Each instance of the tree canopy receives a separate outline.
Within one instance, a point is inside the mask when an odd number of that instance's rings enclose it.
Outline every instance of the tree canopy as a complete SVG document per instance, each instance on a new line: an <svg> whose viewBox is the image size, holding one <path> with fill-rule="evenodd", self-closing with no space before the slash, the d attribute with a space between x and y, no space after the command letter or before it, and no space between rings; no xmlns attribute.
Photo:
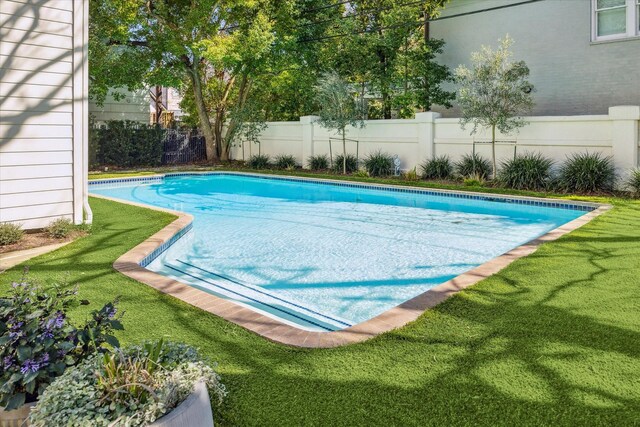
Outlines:
<svg viewBox="0 0 640 427"><path fill-rule="evenodd" d="M380 118L390 118L393 110L401 117L411 116L415 110L429 110L433 104L449 105L453 95L441 89L440 84L452 78L449 70L435 62L435 57L443 48L443 41L424 38L426 17L434 16L445 0L408 1L368 0L329 3L325 0L91 0L90 5L90 95L100 103L109 92L122 88L131 90L158 85L179 88L184 96L183 108L203 131L207 144L207 156L211 161L228 159L231 144L256 133L247 124L275 120L294 120L303 115L313 114L319 107L314 89L321 75L332 69L359 93L361 102L366 98L380 99L381 106Z"/></svg>
<svg viewBox="0 0 640 427"><path fill-rule="evenodd" d="M515 61L511 59L513 55L510 49L513 41L508 35L503 39L499 41L500 47L494 51L490 46L482 46L481 50L471 55L471 69L461 64L455 71L456 79L460 86L458 94L458 102L462 111L461 123L463 127L470 123L473 125L472 134L476 132L478 127L485 127L491 129L492 137L493 177L496 177L496 157L495 153L496 129L503 133L508 133L525 125L522 115L530 111L534 105L532 94L534 87L528 80L529 69L524 61Z"/></svg>

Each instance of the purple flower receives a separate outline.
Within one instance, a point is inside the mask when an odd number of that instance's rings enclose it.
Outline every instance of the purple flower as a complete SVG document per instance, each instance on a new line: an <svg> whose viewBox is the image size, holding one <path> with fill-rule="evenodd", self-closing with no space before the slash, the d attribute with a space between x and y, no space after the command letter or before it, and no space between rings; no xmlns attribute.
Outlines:
<svg viewBox="0 0 640 427"><path fill-rule="evenodd" d="M40 341L43 341L50 338L53 338L53 334L51 331L47 330L40 336Z"/></svg>
<svg viewBox="0 0 640 427"><path fill-rule="evenodd" d="M58 313L54 320L54 327L57 328L61 328L64 324L65 317L63 313L62 312L58 312Z"/></svg>
<svg viewBox="0 0 640 427"><path fill-rule="evenodd" d="M45 328L49 330L53 328L60 328L64 325L65 317L63 313L59 311L58 310L55 317L53 318L48 319L45 325Z"/></svg>
<svg viewBox="0 0 640 427"><path fill-rule="evenodd" d="M9 333L9 337L12 341L13 340L20 338L22 336L22 332L21 331L13 332L13 331Z"/></svg>
<svg viewBox="0 0 640 427"><path fill-rule="evenodd" d="M12 366L14 361L13 357L9 356L7 356L3 358L3 363L4 369L8 369Z"/></svg>
<svg viewBox="0 0 640 427"><path fill-rule="evenodd" d="M50 358L48 353L44 353L38 362L43 366L49 365L48 364Z"/></svg>
<svg viewBox="0 0 640 427"><path fill-rule="evenodd" d="M13 323L10 328L10 329L16 331L14 330L19 330L24 324L24 322L23 321L19 321L21 322Z"/></svg>
<svg viewBox="0 0 640 427"><path fill-rule="evenodd" d="M20 370L22 374L25 374L30 371L35 372L39 371L40 365L40 364L34 360L28 359L27 359L22 366Z"/></svg>
<svg viewBox="0 0 640 427"><path fill-rule="evenodd" d="M107 310L107 316L109 319L113 319L115 316L117 312L117 308L113 307L111 307L111 308Z"/></svg>

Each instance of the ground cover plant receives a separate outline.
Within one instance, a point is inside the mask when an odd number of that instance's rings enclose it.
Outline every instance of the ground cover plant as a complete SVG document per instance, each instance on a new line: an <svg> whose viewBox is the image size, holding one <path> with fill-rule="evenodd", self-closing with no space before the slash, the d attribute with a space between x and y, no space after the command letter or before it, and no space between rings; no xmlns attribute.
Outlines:
<svg viewBox="0 0 640 427"><path fill-rule="evenodd" d="M353 155L347 154L345 158L343 155L338 155L334 158L333 163L333 171L336 173L343 173L346 169L346 173L352 173L358 170L358 159Z"/></svg>
<svg viewBox="0 0 640 427"><path fill-rule="evenodd" d="M478 177L483 180L488 178L491 172L491 162L484 157L476 153L463 155L459 161L455 163L454 171L460 177L465 178Z"/></svg>
<svg viewBox="0 0 640 427"><path fill-rule="evenodd" d="M392 174L394 169L393 157L389 154L381 151L378 151L371 153L365 158L364 163L365 168L369 175L374 177L381 176L387 176Z"/></svg>
<svg viewBox="0 0 640 427"><path fill-rule="evenodd" d="M218 370L230 394L220 410L214 410L217 425L372 425L382 420L398 425L632 425L640 416L640 316L637 304L637 261L640 257L640 202L628 199L589 199L614 203L614 209L566 237L542 246L537 252L432 309L414 323L365 343L336 349L304 350L271 343L237 326L156 291L113 271L113 260L171 221L171 215L92 198L95 221L92 234L31 262L33 277L51 282L65 276L79 285L80 297L100 303L122 293L121 307L127 311L127 329L118 336L124 344L166 336L200 347L204 355L219 362ZM538 193L491 188L482 191L544 196ZM3 274L9 281L20 277L20 267ZM72 314L76 319L84 319L87 309L79 306ZM404 185L434 186L424 181ZM376 182L375 178L349 179ZM445 185L451 189L465 189L461 186Z"/></svg>
<svg viewBox="0 0 640 427"><path fill-rule="evenodd" d="M30 425L37 427L56 425L79 426L109 426L120 425L133 427L146 425L155 421L181 404L191 394L197 382L204 382L214 402L220 404L226 393L218 375L201 357L195 348L180 343L168 342L161 339L121 349L117 348L109 352L92 356L77 366L67 369L63 375L56 379L40 398L30 417Z"/></svg>
<svg viewBox="0 0 640 427"><path fill-rule="evenodd" d="M514 158L503 161L498 175L498 182L507 187L518 189L541 190L548 188L552 183L552 171L553 161L539 153L525 153Z"/></svg>
<svg viewBox="0 0 640 427"><path fill-rule="evenodd" d="M316 171L325 170L329 168L329 159L327 155L318 155L314 156L310 156L308 160L309 166L310 169Z"/></svg>
<svg viewBox="0 0 640 427"><path fill-rule="evenodd" d="M269 168L271 164L271 158L267 155L257 154L251 156L248 161L247 164L250 168L255 169L265 169Z"/></svg>
<svg viewBox="0 0 640 427"><path fill-rule="evenodd" d="M82 361L94 354L104 350L104 344L119 345L117 338L112 334L116 330L122 330L122 325L116 316L117 310L115 302L108 302L99 310L94 310L84 325L77 327L68 321L66 312L78 303L75 289L66 289L56 286L47 289L34 285L27 276L26 271L19 280L12 282L8 297L0 298L0 361L2 368L0 372L0 405L8 410L19 408L25 403L34 402L47 388L55 378L63 374L65 369Z"/></svg>
<svg viewBox="0 0 640 427"><path fill-rule="evenodd" d="M292 155L280 155L275 157L274 162L274 166L278 169L284 169L282 170L290 169L294 169L297 165L296 158Z"/></svg>
<svg viewBox="0 0 640 427"><path fill-rule="evenodd" d="M0 246L10 245L17 242L21 239L24 234L24 232L19 224L9 223L0 223Z"/></svg>
<svg viewBox="0 0 640 427"><path fill-rule="evenodd" d="M559 187L565 191L570 192L589 193L608 192L613 190L615 184L616 178L615 168L611 157L601 155L600 153L590 153L586 152L573 154L567 158L560 168L558 180Z"/></svg>
<svg viewBox="0 0 640 427"><path fill-rule="evenodd" d="M421 164L420 169L421 169L422 177L425 179L449 179L453 174L453 166L448 156L442 155L443 156L438 156L428 160Z"/></svg>
<svg viewBox="0 0 640 427"><path fill-rule="evenodd" d="M640 195L640 169L636 169L632 171L631 172L626 183L629 190L636 196Z"/></svg>

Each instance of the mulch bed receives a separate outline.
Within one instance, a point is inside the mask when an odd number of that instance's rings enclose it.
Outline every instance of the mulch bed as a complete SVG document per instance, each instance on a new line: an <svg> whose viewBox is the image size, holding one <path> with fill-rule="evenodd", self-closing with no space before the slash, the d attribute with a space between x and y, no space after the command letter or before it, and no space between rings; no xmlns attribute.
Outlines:
<svg viewBox="0 0 640 427"><path fill-rule="evenodd" d="M55 244L67 242L83 236L87 234L85 231L74 231L64 238L56 238L50 237L46 231L31 231L24 234L20 241L10 245L0 246L0 254L11 252L24 250Z"/></svg>

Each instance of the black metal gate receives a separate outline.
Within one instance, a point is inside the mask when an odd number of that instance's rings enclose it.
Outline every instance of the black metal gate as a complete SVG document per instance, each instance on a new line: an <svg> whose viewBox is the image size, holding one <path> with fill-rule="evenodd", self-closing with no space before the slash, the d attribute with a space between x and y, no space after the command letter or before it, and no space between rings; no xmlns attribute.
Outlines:
<svg viewBox="0 0 640 427"><path fill-rule="evenodd" d="M169 165L194 163L206 160L206 152L205 139L201 132L197 130L188 130L166 129L163 142L163 149L162 164Z"/></svg>

